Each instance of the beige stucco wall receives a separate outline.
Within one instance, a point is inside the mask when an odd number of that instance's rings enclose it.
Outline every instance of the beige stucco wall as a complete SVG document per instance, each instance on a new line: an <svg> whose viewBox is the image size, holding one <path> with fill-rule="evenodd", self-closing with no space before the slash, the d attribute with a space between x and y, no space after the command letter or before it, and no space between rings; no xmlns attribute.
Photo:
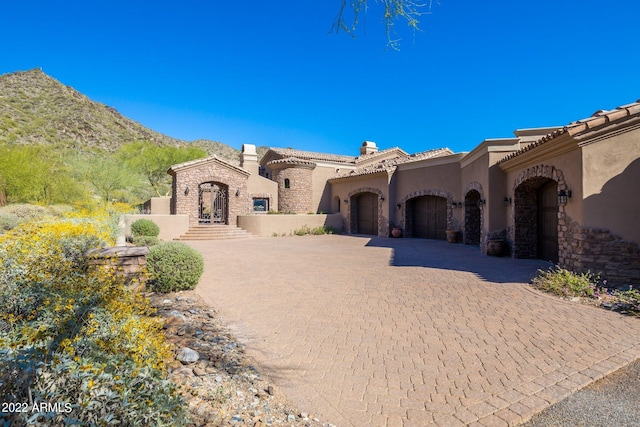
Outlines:
<svg viewBox="0 0 640 427"><path fill-rule="evenodd" d="M265 237L288 235L292 234L297 230L307 227L312 229L323 226L332 228L338 232L342 232L342 217L338 214L325 214L319 215L297 214L272 214L270 215L242 215L238 217L238 226L243 229L255 235Z"/></svg>
<svg viewBox="0 0 640 427"><path fill-rule="evenodd" d="M145 211L152 214L156 214L169 215L170 213L171 201L171 197L153 197L144 203L144 207Z"/></svg>
<svg viewBox="0 0 640 427"><path fill-rule="evenodd" d="M331 193L330 185L327 181L336 175L336 169L340 169L332 165L324 165L320 162L313 171L312 176L312 192L311 211L316 213L323 212L325 213L332 212Z"/></svg>
<svg viewBox="0 0 640 427"><path fill-rule="evenodd" d="M253 174L248 177L247 185L247 189L249 196L252 210L252 198L269 198L270 202L269 204L270 210L278 210L278 186L277 182L271 180L255 174Z"/></svg>
<svg viewBox="0 0 640 427"><path fill-rule="evenodd" d="M131 236L131 224L138 219L146 219L155 223L160 229L159 239L165 241L176 239L187 232L189 228L189 215L183 215L144 214L129 214L124 216L125 232L125 236Z"/></svg>
<svg viewBox="0 0 640 427"><path fill-rule="evenodd" d="M461 186L461 172L459 160L465 156L461 154L405 165L401 165L394 174L393 180L394 206L399 203L401 207L394 212L395 224L404 224L405 216L406 201L415 197L426 195L432 195L447 198L447 228L462 230L464 222L464 209L451 209L451 203L463 201Z"/></svg>
<svg viewBox="0 0 640 427"><path fill-rule="evenodd" d="M389 176L385 171L380 173L370 174L343 179L335 180L331 182L331 200L340 200L340 214L342 218L345 232L350 232L351 210L352 197L363 192L372 192L378 194L378 235L382 237L387 237L389 232L390 212L390 205L392 202L389 192ZM332 210L335 210L335 206L332 206Z"/></svg>
<svg viewBox="0 0 640 427"><path fill-rule="evenodd" d="M552 157L531 156L521 155L523 162L514 169L508 170L506 174L506 197L514 198L515 185L517 181L521 182L522 178L533 172L533 169L546 167L555 169L557 174L564 180L568 190L572 190L572 197L568 202L564 209L565 213L570 217L572 221L576 221L581 224L583 220L582 189L582 156L580 151L578 148ZM508 222L509 226L513 226L513 216L509 215ZM548 148L543 145L539 148Z"/></svg>
<svg viewBox="0 0 640 427"><path fill-rule="evenodd" d="M584 178L583 197L584 210L582 226L605 228L624 239L640 243L640 226L638 220L638 213L640 209L640 199L637 192L640 187L640 128L617 135L583 146L583 161L582 165ZM577 197L575 191L573 197Z"/></svg>

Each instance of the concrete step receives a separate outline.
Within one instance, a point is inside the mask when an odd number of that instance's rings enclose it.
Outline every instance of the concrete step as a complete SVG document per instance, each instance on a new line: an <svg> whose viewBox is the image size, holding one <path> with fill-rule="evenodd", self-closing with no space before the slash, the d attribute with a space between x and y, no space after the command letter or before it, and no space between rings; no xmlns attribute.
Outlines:
<svg viewBox="0 0 640 427"><path fill-rule="evenodd" d="M236 226L228 225L220 225L217 224L213 225L201 225L191 226L189 230L178 238L175 240L213 240L236 239L250 238L255 236L248 232Z"/></svg>

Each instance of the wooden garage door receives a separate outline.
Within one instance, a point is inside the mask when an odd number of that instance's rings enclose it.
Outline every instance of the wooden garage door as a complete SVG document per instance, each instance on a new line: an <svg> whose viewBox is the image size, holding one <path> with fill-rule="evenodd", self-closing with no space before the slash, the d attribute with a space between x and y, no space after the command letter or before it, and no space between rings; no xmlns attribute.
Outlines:
<svg viewBox="0 0 640 427"><path fill-rule="evenodd" d="M434 196L424 196L416 199L414 203L413 220L413 237L445 240L446 235L447 202L445 198Z"/></svg>
<svg viewBox="0 0 640 427"><path fill-rule="evenodd" d="M357 198L357 229L359 234L378 235L378 196L373 193L362 193Z"/></svg>
<svg viewBox="0 0 640 427"><path fill-rule="evenodd" d="M558 223L557 182L551 181L539 188L537 193L538 207L538 222L537 227L538 233L537 237L538 247L538 258L555 263L558 263Z"/></svg>

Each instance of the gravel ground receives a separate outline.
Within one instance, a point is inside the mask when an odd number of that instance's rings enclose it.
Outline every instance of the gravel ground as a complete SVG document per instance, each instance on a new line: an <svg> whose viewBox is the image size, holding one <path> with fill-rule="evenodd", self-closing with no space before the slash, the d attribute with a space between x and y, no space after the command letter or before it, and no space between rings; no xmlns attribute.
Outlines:
<svg viewBox="0 0 640 427"><path fill-rule="evenodd" d="M329 423L323 422L314 415L300 412L273 383L270 379L261 373L251 358L247 356L242 345L228 330L215 310L209 307L192 290L168 294L149 294L152 306L156 307L160 316L164 317L164 331L167 338L174 346L176 359L169 364L169 376L178 386L189 407L189 427L240 426L259 427L280 426L303 427L334 427Z"/></svg>
<svg viewBox="0 0 640 427"><path fill-rule="evenodd" d="M530 421L521 425L523 427L561 427L633 427L640 426L640 360L639 360L594 383L533 417Z"/></svg>

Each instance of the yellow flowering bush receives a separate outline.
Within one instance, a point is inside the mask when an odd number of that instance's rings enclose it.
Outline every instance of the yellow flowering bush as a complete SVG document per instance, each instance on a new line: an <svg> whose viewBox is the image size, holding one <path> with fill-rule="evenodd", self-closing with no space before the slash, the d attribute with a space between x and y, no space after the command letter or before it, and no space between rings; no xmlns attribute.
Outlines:
<svg viewBox="0 0 640 427"><path fill-rule="evenodd" d="M13 402L57 402L69 404L69 413L54 412L39 414L44 425L64 425L74 419L85 425L181 425L185 423L184 403L166 377L165 364L171 353L162 333L162 324L142 294L129 290L113 271L89 268L84 255L87 250L113 244L117 233L117 210L125 207L68 213L62 218L51 218L38 222L23 223L0 236L0 395ZM7 416L29 422L29 413L0 414L0 421Z"/></svg>

